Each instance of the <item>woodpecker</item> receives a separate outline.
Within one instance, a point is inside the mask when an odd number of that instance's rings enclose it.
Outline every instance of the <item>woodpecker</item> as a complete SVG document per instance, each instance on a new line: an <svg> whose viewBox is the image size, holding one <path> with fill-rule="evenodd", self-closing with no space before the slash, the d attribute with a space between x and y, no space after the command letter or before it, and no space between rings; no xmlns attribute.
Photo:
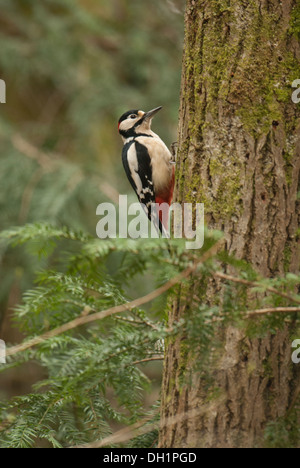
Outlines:
<svg viewBox="0 0 300 468"><path fill-rule="evenodd" d="M122 152L122 160L125 171L130 183L133 188L149 219L161 233L166 235L168 228L166 216L162 216L161 209L158 216L153 204L157 204L159 208L164 202L168 208L172 202L175 178L175 168L170 151L160 137L151 130L152 117L162 108L161 106L146 112L139 110L130 110L124 113L120 118L118 124L118 130L122 138L124 144Z"/></svg>

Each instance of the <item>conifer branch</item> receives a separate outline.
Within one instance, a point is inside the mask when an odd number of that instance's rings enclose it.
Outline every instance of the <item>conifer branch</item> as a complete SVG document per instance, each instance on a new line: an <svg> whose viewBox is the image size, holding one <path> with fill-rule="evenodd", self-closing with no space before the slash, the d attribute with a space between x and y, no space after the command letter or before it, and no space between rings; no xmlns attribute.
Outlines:
<svg viewBox="0 0 300 468"><path fill-rule="evenodd" d="M106 318L114 314L132 310L152 301L194 273L200 264L206 261L216 253L223 239L214 245L197 260L193 264L158 288L144 296L127 303L112 307L108 309L88 315L84 315L84 311L81 312L80 316L71 321L64 324L39 336L33 338L21 344L8 348L6 353L7 357L13 355L31 348L47 340L85 324Z"/></svg>

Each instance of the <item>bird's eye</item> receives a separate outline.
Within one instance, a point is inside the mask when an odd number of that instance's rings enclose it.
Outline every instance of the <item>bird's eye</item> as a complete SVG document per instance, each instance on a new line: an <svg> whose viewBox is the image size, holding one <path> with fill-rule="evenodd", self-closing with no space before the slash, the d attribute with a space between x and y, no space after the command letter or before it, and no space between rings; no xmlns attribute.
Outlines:
<svg viewBox="0 0 300 468"><path fill-rule="evenodd" d="M131 114L130 117L132 119L136 118L137 116L135 114Z"/></svg>

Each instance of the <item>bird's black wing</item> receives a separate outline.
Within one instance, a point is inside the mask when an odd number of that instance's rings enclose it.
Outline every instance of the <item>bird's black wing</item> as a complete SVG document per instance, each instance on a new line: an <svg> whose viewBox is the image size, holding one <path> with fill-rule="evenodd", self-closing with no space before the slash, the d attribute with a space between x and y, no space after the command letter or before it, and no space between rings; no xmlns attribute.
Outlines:
<svg viewBox="0 0 300 468"><path fill-rule="evenodd" d="M157 229L162 232L163 228L154 205L155 203L155 192L152 179L152 170L150 157L145 146L133 139L132 141L124 145L122 155L123 165L128 178L144 210L150 221L152 221Z"/></svg>

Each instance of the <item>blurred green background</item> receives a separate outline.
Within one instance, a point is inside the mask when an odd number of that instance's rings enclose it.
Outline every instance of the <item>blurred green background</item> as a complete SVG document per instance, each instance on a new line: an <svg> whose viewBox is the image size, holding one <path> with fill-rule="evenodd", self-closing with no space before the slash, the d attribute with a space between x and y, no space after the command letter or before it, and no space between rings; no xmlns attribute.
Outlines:
<svg viewBox="0 0 300 468"><path fill-rule="evenodd" d="M54 222L95 234L97 205L103 201L117 201L119 192L134 197L121 164L122 143L117 131L117 120L121 114L131 108L147 110L162 105L164 109L155 119L153 127L169 146L176 139L183 39L183 26L184 0L42 0L0 0L0 78L7 82L6 104L0 104L0 229L41 221ZM3 246L0 250L0 337L8 342L18 342L21 337L17 329L12 327L11 310L22 298L22 292L31 287L36 273L46 262L23 248L11 249ZM0 386L7 396L28 390L34 371L31 367L8 375ZM143 280L139 287L143 293ZM57 257L51 261L59 262Z"/></svg>

